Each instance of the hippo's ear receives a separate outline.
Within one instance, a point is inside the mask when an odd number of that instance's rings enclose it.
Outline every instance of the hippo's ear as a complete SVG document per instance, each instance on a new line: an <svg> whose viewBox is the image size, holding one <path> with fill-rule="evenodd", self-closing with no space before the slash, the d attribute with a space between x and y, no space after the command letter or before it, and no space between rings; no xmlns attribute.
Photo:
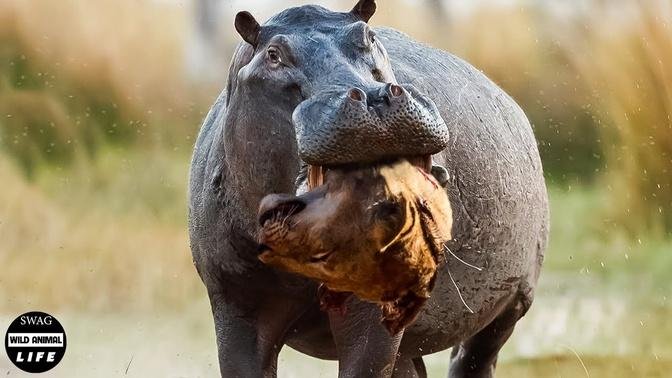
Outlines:
<svg viewBox="0 0 672 378"><path fill-rule="evenodd" d="M376 5L375 0L360 0L350 12L365 22L368 22L371 17L372 17L376 10Z"/></svg>
<svg viewBox="0 0 672 378"><path fill-rule="evenodd" d="M261 29L260 25L250 13L246 11L241 12L237 13L234 24L236 29L243 39L250 44L255 47L256 47Z"/></svg>

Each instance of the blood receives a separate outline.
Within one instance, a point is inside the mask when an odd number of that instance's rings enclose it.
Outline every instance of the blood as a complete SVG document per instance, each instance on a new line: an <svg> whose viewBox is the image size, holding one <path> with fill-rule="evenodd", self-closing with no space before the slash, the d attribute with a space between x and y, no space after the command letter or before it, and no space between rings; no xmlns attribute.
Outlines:
<svg viewBox="0 0 672 378"><path fill-rule="evenodd" d="M347 307L345 303L347 299L353 293L349 292L341 292L333 291L329 289L322 283L318 288L317 294L319 299L320 305L320 309L325 312L330 311L334 311L338 313L342 316L346 314L347 310Z"/></svg>

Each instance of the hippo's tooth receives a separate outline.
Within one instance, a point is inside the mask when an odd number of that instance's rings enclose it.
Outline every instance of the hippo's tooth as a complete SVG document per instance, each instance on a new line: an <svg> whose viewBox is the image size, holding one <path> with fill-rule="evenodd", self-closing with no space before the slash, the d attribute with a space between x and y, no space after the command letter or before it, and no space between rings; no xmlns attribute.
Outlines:
<svg viewBox="0 0 672 378"><path fill-rule="evenodd" d="M310 165L308 171L308 189L311 190L316 187L321 186L324 182L324 171L322 166L318 165Z"/></svg>

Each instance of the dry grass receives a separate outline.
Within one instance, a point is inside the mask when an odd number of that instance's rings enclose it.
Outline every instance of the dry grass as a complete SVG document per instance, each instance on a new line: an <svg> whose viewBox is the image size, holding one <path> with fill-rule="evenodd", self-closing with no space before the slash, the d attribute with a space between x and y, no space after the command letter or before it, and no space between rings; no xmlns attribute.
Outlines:
<svg viewBox="0 0 672 378"><path fill-rule="evenodd" d="M0 296L7 299L0 303L0 311L39 307L47 309L110 310L142 309L166 306L178 308L205 294L191 263L186 232L186 173L193 136L208 102L195 95L183 74L185 23L189 15L183 7L163 2L122 0L80 1L12 0L0 2L0 179L3 185L0 191Z"/></svg>
<svg viewBox="0 0 672 378"><path fill-rule="evenodd" d="M19 161L29 175L41 164L67 161L82 155L90 158L103 143L127 143L137 140L145 145L156 144L168 147L189 145L192 141L184 135L192 135L210 100L209 92L202 96L185 80L183 47L187 28L188 12L177 5L151 1L111 0L92 1L7 0L0 4L0 128L0 145Z"/></svg>
<svg viewBox="0 0 672 378"><path fill-rule="evenodd" d="M592 101L602 122L600 127L602 147L608 158L608 167L604 182L615 206L612 212L617 221L636 231L653 230L658 234L672 230L672 8L669 4L655 1L628 3L626 8L615 12L605 4L596 4L576 22L562 28L565 33L561 41L571 62L592 92Z"/></svg>
<svg viewBox="0 0 672 378"><path fill-rule="evenodd" d="M648 356L635 357L609 356L591 356L577 357L572 354L568 354L534 359L524 359L503 364L497 369L498 376L523 378L544 377L637 377L660 378L667 377L672 365L672 361Z"/></svg>
<svg viewBox="0 0 672 378"><path fill-rule="evenodd" d="M51 74L73 78L76 82L105 92L113 91L120 102L119 107L127 107L145 113L153 111L164 111L166 107L183 101L184 83L180 80L183 69L183 47L188 13L181 8L159 2L119 0L102 0L86 2L74 0L55 1L45 0L5 0L0 7L0 35L19 42L27 59L34 60L38 64L46 64ZM47 88L52 86L45 82Z"/></svg>
<svg viewBox="0 0 672 378"><path fill-rule="evenodd" d="M83 174L62 171L54 174L52 191L49 195L33 183L26 182L21 174L4 158L0 159L0 180L4 183L0 195L0 265L2 269L0 280L0 312L37 307L47 310L77 309L82 310L125 310L169 307L176 310L203 296L204 291L191 262L183 212L177 220L174 215L157 213L146 197L153 195L179 209L183 210L184 183L176 184L183 177L186 164L169 163L179 167L171 177L165 163L148 156L136 156L144 164L135 166L132 158L125 164L131 168L108 166L100 170L110 178L108 182L98 181L91 170ZM146 163L151 164L158 172L145 172L147 180L140 188L132 183ZM116 202L127 197L126 203Z"/></svg>

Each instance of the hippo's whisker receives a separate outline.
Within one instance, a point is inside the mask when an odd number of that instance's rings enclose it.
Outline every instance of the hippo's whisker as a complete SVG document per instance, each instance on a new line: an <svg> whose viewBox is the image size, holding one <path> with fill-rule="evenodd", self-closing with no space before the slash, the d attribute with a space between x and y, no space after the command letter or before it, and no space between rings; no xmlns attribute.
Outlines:
<svg viewBox="0 0 672 378"><path fill-rule="evenodd" d="M474 314L474 311L469 307L461 294L460 290L456 283L456 282L453 277L452 274L448 268L447 269L450 279L457 291L457 293L459 297L463 304L470 313Z"/></svg>
<svg viewBox="0 0 672 378"><path fill-rule="evenodd" d="M456 255L444 244L444 248L448 251L448 253L458 260L460 262L467 266L477 270L477 271L481 271L484 269L483 268L476 266L465 261Z"/></svg>

